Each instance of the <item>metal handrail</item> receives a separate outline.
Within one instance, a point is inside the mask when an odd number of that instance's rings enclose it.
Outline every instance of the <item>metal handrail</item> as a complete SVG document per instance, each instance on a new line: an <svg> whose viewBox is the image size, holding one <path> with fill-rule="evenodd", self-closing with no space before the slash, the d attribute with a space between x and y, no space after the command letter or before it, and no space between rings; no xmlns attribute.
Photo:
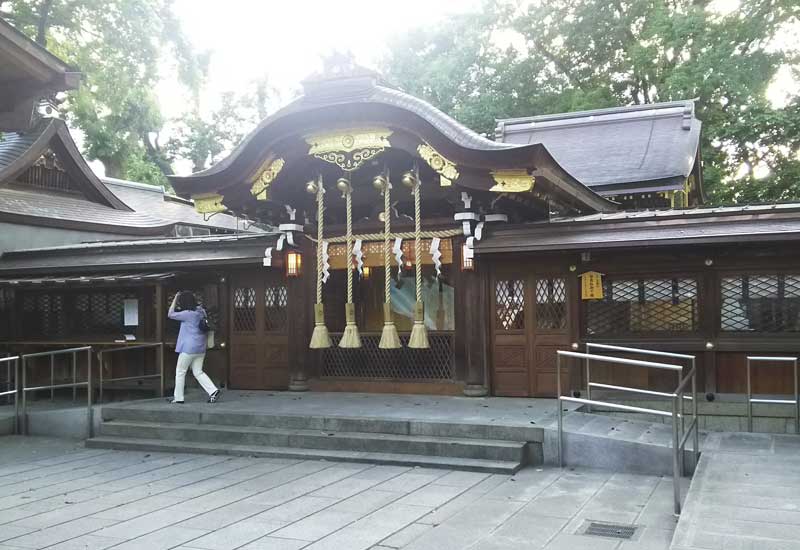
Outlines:
<svg viewBox="0 0 800 550"><path fill-rule="evenodd" d="M98 401L103 402L104 386L104 382L115 382L133 380L140 380L158 378L160 382L159 387L159 396L164 397L165 388L164 371L164 342L151 343L117 347L108 349L101 349L98 353L98 359L100 367L99 371L99 392ZM149 375L134 376L105 379L103 372L103 354L140 349L145 349L147 348L158 348L157 359L159 371L157 374Z"/></svg>
<svg viewBox="0 0 800 550"><path fill-rule="evenodd" d="M747 356L747 363L746 383L747 387L747 408L748 432L753 432L753 414L752 407L753 403L766 404L795 404L795 433L800 435L800 394L798 386L798 357L792 357ZM753 362L791 362L793 367L794 391L794 400L756 398L752 398L751 368Z"/></svg>
<svg viewBox="0 0 800 550"><path fill-rule="evenodd" d="M648 355L684 359L690 360L695 359L693 355L675 353L671 352L665 352L654 350L647 350L636 348L605 344L598 343L586 342L587 354L592 347L601 349L627 352Z"/></svg>
<svg viewBox="0 0 800 550"><path fill-rule="evenodd" d="M20 378L19 374L20 356L10 356L8 357L0 358L0 363L6 363L7 373L7 380L6 387L11 387L11 367L13 363L14 381L14 389L0 392L0 397L4 396L8 396L9 402L12 395L14 396L14 435L19 434L19 411L20 401L19 397L20 391Z"/></svg>
<svg viewBox="0 0 800 550"><path fill-rule="evenodd" d="M55 389L66 388L73 388L73 401L75 400L77 388L82 387L87 387L87 437L93 437L92 400L93 395L92 382L92 346L87 346L27 354L21 355L21 385L18 386L22 402L21 413L18 408L15 412L16 417L17 433L28 434L27 422L27 392L50 389L52 401ZM28 359L50 356L51 383L47 385L31 387L26 387ZM54 356L72 354L72 370L73 382L69 384L54 384ZM81 352L87 352L87 382L76 382L77 370L77 355ZM22 427L20 430L20 422Z"/></svg>
<svg viewBox="0 0 800 550"><path fill-rule="evenodd" d="M696 393L696 372L695 357L687 355L600 344L590 345L616 351L621 351L691 360L691 369L687 375L682 377L684 366L598 355L589 353L589 344L587 344L587 353L583 353L561 350L557 351L556 371L558 407L558 452L559 466L563 468L563 410L561 402L572 402L630 412L643 413L672 418L673 476L674 511L676 515L681 512L680 493L680 479L684 472L684 457L685 447L690 435L694 434L693 449L696 464L699 458L699 429ZM602 362L661 369L674 370L678 375L678 384L674 392L668 393L616 385L602 384L591 382L590 360ZM601 401L591 399L591 387L619 390L625 392L653 395L672 399L672 412ZM561 389L561 357L570 357L585 360L587 381L587 399L563 396ZM692 387L692 419L687 429L684 421L683 402L686 397L684 393L686 385L691 381Z"/></svg>

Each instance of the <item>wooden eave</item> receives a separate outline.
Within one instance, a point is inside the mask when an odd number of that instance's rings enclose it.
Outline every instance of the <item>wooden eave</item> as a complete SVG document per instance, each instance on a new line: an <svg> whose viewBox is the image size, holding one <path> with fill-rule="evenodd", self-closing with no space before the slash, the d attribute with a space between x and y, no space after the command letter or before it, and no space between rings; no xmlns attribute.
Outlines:
<svg viewBox="0 0 800 550"><path fill-rule="evenodd" d="M249 187L255 179L268 154L281 157L289 164L307 157L308 147L302 139L304 135L356 127L386 127L394 132L390 139L393 148L404 150L417 157L416 146L421 142L426 142L451 161L455 163L462 174L455 183L466 189L488 191L494 183L488 172L495 170L524 169L547 180L566 202L574 202L578 210L608 212L616 209L616 205L593 192L569 175L540 144L514 147L472 148L460 145L441 133L432 123L418 114L397 106L365 101L355 101L332 105L311 105L301 108L293 104L265 120L229 157L210 169L187 177L169 177L177 193L185 197L212 192L226 196L239 194L235 187ZM282 173L275 182L276 186L281 184Z"/></svg>

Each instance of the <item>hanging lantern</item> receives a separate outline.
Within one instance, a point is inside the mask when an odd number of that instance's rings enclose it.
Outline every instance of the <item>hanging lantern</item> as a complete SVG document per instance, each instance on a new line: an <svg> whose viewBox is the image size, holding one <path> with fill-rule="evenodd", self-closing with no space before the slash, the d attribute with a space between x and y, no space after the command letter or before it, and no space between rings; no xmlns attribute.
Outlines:
<svg viewBox="0 0 800 550"><path fill-rule="evenodd" d="M371 276L371 267L365 265L362 269L362 280L369 280Z"/></svg>
<svg viewBox="0 0 800 550"><path fill-rule="evenodd" d="M475 268L473 251L465 244L462 245L461 254L461 267L462 271L474 271Z"/></svg>
<svg viewBox="0 0 800 550"><path fill-rule="evenodd" d="M289 250L286 255L286 277L293 278L300 277L302 274L302 255L300 252L293 250Z"/></svg>

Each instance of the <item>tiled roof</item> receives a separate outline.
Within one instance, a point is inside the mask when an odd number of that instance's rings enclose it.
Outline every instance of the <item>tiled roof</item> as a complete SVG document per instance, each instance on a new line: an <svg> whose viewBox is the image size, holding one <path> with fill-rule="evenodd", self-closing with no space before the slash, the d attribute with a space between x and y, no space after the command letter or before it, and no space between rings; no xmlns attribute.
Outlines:
<svg viewBox="0 0 800 550"><path fill-rule="evenodd" d="M29 190L8 187L0 189L0 212L13 215L19 215L84 224L97 230L117 228L148 229L166 228L171 225L169 221L143 213L118 210L80 198L46 193L33 189Z"/></svg>
<svg viewBox="0 0 800 550"><path fill-rule="evenodd" d="M135 210L174 223L223 229L233 231L245 229L245 221L224 213L216 214L206 220L202 214L197 212L190 201L168 194L159 186L150 185L111 178L101 178L102 182L121 200ZM256 227L251 227L251 231L259 231Z"/></svg>
<svg viewBox="0 0 800 550"><path fill-rule="evenodd" d="M41 126L27 133L4 133L0 134L0 171L8 166L21 155L25 153L36 140L39 136L41 132Z"/></svg>
<svg viewBox="0 0 800 550"><path fill-rule="evenodd" d="M20 274L27 276L37 273L52 274L112 272L175 269L192 269L202 265L210 266L253 265L261 266L266 248L275 245L277 234L273 233L222 235L184 238L165 238L98 242L5 252L0 259L0 273L3 277L10 278Z"/></svg>
<svg viewBox="0 0 800 550"><path fill-rule="evenodd" d="M612 194L614 190L626 191L624 184L660 181L680 186L693 168L698 150L701 124L694 114L693 100L633 106L561 114L497 120L496 139L510 144L523 145L542 143L559 164L581 182L604 194Z"/></svg>
<svg viewBox="0 0 800 550"><path fill-rule="evenodd" d="M726 244L736 246L749 243L795 241L800 240L800 203L791 204L727 207L597 214L572 218L557 218L550 221L495 228L477 244L476 250L480 254L604 249L627 247L671 246L689 244Z"/></svg>

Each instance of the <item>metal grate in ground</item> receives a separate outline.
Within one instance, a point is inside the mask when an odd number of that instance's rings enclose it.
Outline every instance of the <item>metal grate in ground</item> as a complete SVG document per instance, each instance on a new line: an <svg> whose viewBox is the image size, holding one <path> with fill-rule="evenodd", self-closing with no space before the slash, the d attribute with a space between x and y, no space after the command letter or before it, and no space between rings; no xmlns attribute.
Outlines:
<svg viewBox="0 0 800 550"><path fill-rule="evenodd" d="M598 536L607 538L630 539L635 535L638 526L634 525L629 525L594 522L589 522L583 532L584 535Z"/></svg>

